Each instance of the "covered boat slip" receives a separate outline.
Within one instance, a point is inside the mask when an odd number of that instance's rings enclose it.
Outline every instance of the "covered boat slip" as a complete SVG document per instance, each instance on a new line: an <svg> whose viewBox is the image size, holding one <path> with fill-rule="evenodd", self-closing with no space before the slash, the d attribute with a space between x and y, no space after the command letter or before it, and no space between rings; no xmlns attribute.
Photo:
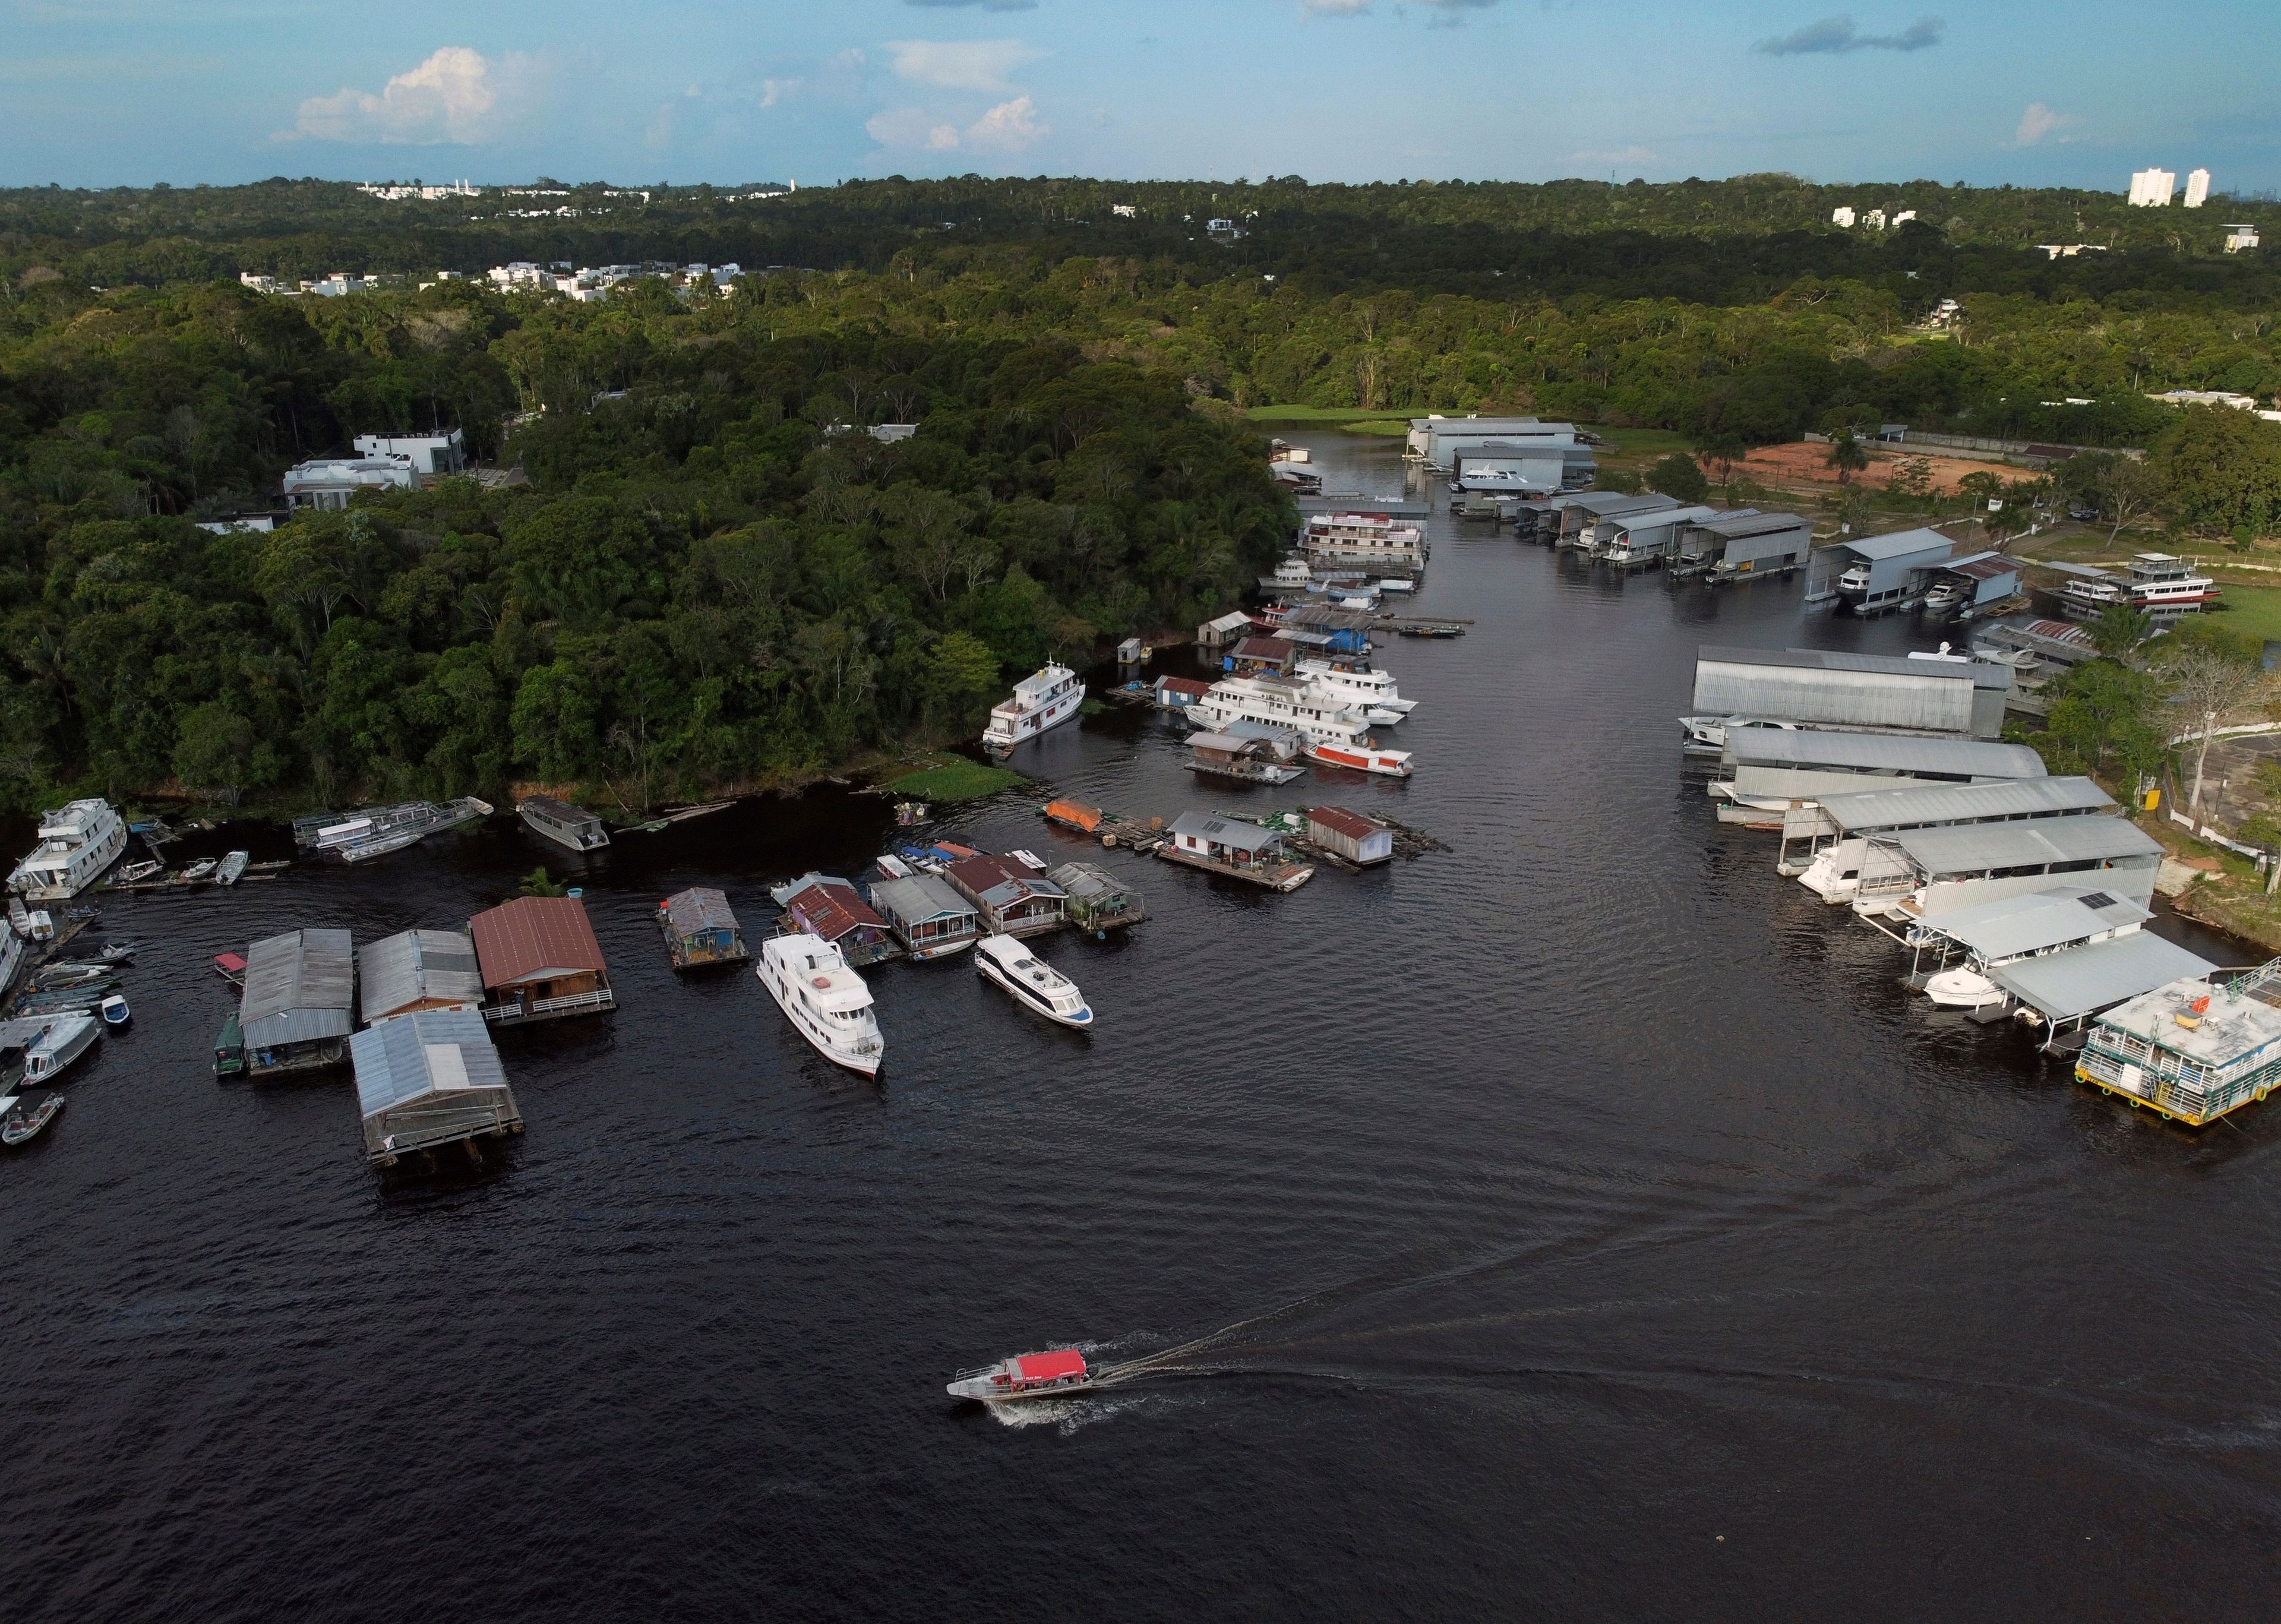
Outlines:
<svg viewBox="0 0 2281 1624"><path fill-rule="evenodd" d="M2268 1095L2281 1080L2281 1009L2273 1006L2281 994L2281 961L2218 985L2215 969L2207 966L2148 989L2106 1010L2087 1030L2075 1074L2077 1079L2186 1125L2200 1126Z"/></svg>
<svg viewBox="0 0 2281 1624"><path fill-rule="evenodd" d="M1900 606L1921 596L1936 573L1953 561L1957 544L1935 529L1921 528L1889 534L1842 540L1813 550L1809 561L1805 600L1808 605L1837 599L1841 579L1858 569L1865 578L1856 606L1859 610L1871 612Z"/></svg>
<svg viewBox="0 0 2281 1624"><path fill-rule="evenodd" d="M1790 513L1767 514L1744 510L1683 526L1672 564L1675 575L1707 574L1713 583L1785 576L1804 566L1812 547L1812 522Z"/></svg>
<svg viewBox="0 0 2281 1624"><path fill-rule="evenodd" d="M2218 974L2217 966L2152 932L2140 930L2080 947L1991 965L1981 972L2019 1006L2033 1011L2045 1024L2045 1049L2059 1046L2092 1017L2180 978L2195 981Z"/></svg>
<svg viewBox="0 0 2281 1624"><path fill-rule="evenodd" d="M1914 967L1921 969L1925 952L1933 951L1942 967L1960 954L1973 965L1994 964L2080 946L2138 930L2154 916L2148 908L2094 886L2062 885L2009 897L1938 915L1912 925L1906 940L1917 954Z"/></svg>
<svg viewBox="0 0 2281 1624"><path fill-rule="evenodd" d="M352 1044L365 1153L375 1165L390 1167L406 1156L483 1136L522 1132L522 1120L483 1017L470 1009L425 1010L387 1019L355 1036Z"/></svg>
<svg viewBox="0 0 2281 1624"><path fill-rule="evenodd" d="M1857 912L1914 922L1987 902L2068 885L2089 886L2148 908L2163 848L2152 836L2121 817L2092 816L2006 824L1960 825L1907 831L1872 837L1853 901Z"/></svg>
<svg viewBox="0 0 2281 1624"><path fill-rule="evenodd" d="M357 953L362 1018L367 1026L385 1018L418 1010L445 1008L476 1009L483 1001L483 985L472 939L461 932L416 928L364 945Z"/></svg>
<svg viewBox="0 0 2281 1624"><path fill-rule="evenodd" d="M1781 828L1789 811L1836 796L1874 789L2026 780L2047 776L2041 758L2030 746L1987 741L1805 729L1729 728L1724 750L1725 775L1707 785L1722 821Z"/></svg>
<svg viewBox="0 0 2281 1624"><path fill-rule="evenodd" d="M1935 784L1838 793L1784 810L1778 872L1796 874L1828 846L1865 840L1870 835L1915 828L2031 820L2109 812L2116 806L2112 797L2087 777L2044 777L1964 785Z"/></svg>
<svg viewBox="0 0 2281 1624"><path fill-rule="evenodd" d="M1991 739L1999 737L2012 676L2009 668L1987 661L1880 656L1797 648L1776 650L1704 646L1698 651L1691 709L1697 715L1742 716L1856 730Z"/></svg>
<svg viewBox="0 0 2281 1624"><path fill-rule="evenodd" d="M1720 511L1707 505L1685 506L1603 520L1592 526L1589 551L1593 557L1620 568L1644 568L1666 561L1675 554L1685 526L1715 518Z"/></svg>
<svg viewBox="0 0 2281 1624"><path fill-rule="evenodd" d="M333 1065L344 1060L354 1023L355 963L350 931L311 928L253 941L248 950L239 1020L249 1075L261 1077Z"/></svg>

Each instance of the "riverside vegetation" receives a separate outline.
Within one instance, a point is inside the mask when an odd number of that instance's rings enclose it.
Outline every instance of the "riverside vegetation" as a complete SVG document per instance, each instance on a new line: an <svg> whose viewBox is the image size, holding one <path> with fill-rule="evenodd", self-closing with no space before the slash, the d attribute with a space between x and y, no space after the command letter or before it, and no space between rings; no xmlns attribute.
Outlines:
<svg viewBox="0 0 2281 1624"><path fill-rule="evenodd" d="M2153 221L2091 195L1924 187L1815 189L1781 176L1666 187L1119 185L1086 182L878 182L758 201L703 188L656 189L648 203L570 188L580 218L513 221L495 199L387 204L319 182L181 191L0 191L0 795L25 806L71 785L123 793L169 785L219 800L485 792L518 779L585 787L623 806L802 773L967 729L1009 676L1127 633L1192 623L1233 601L1292 525L1242 408L1533 410L1666 435L1711 460L1813 429L1841 434L1879 422L2151 449L2108 483L2142 514L2246 545L2281 526L2281 429L2245 413L2161 406L2146 391L2177 387L2281 392L2281 265L2192 241L2200 219ZM528 487L447 481L255 535L210 536L189 521L261 501L285 465L368 431L452 425ZM643 278L589 305L452 282L328 300L248 293L234 272L476 270L503 259L780 260L723 298ZM1828 229L1829 204L1885 194L1926 218L1884 235ZM2116 251L2054 261L2024 244L2076 238L2077 219ZM916 421L916 437L885 446L839 426ZM1939 297L1960 300L1961 321L1936 332L1923 320ZM1208 213L1235 219L1245 236L1210 241Z"/></svg>

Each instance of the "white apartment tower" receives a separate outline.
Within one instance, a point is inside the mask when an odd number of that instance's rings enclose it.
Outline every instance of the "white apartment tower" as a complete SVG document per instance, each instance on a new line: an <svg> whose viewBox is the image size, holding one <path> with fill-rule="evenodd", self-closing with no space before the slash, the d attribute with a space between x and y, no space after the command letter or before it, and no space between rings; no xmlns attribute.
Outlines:
<svg viewBox="0 0 2281 1624"><path fill-rule="evenodd" d="M2132 174L2129 199L2130 206L2169 207L2177 184L2175 173L2155 168L2150 168Z"/></svg>
<svg viewBox="0 0 2281 1624"><path fill-rule="evenodd" d="M1841 228L1849 228L1853 227L1857 218L1855 210L1848 206L1839 206L1833 209L1831 218L1834 224Z"/></svg>
<svg viewBox="0 0 2281 1624"><path fill-rule="evenodd" d="M2199 208L2205 205L2209 196L2211 177L2208 169L2198 168L2190 173L2187 178L2183 203L2185 208Z"/></svg>

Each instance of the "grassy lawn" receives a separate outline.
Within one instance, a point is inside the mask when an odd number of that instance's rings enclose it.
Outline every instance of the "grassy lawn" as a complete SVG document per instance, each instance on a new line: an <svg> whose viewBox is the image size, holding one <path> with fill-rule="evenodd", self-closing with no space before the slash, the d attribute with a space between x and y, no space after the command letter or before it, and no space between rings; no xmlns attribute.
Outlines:
<svg viewBox="0 0 2281 1624"><path fill-rule="evenodd" d="M974 800L1028 782L1022 775L1002 768L975 763L962 757L939 757L926 766L892 780L889 787L897 793L915 799L948 804Z"/></svg>
<svg viewBox="0 0 2281 1624"><path fill-rule="evenodd" d="M2267 640L2281 640L2281 586L2248 586L2229 581L2223 585L2216 623L2226 630Z"/></svg>
<svg viewBox="0 0 2281 1624"><path fill-rule="evenodd" d="M1688 452L1689 448L1686 436L1674 431L1650 429L1610 427L1597 425L1579 424L1612 445L1619 455L1628 457L1659 457L1675 452Z"/></svg>

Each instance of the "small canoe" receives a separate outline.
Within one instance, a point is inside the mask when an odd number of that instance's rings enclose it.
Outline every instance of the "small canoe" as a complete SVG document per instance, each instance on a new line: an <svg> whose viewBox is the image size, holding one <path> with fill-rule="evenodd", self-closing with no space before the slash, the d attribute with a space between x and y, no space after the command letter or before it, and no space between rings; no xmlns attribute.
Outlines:
<svg viewBox="0 0 2281 1624"><path fill-rule="evenodd" d="M52 1093L35 1106L27 1106L19 1102L0 1121L0 1143L12 1148L27 1142L45 1129L65 1103L65 1095Z"/></svg>

